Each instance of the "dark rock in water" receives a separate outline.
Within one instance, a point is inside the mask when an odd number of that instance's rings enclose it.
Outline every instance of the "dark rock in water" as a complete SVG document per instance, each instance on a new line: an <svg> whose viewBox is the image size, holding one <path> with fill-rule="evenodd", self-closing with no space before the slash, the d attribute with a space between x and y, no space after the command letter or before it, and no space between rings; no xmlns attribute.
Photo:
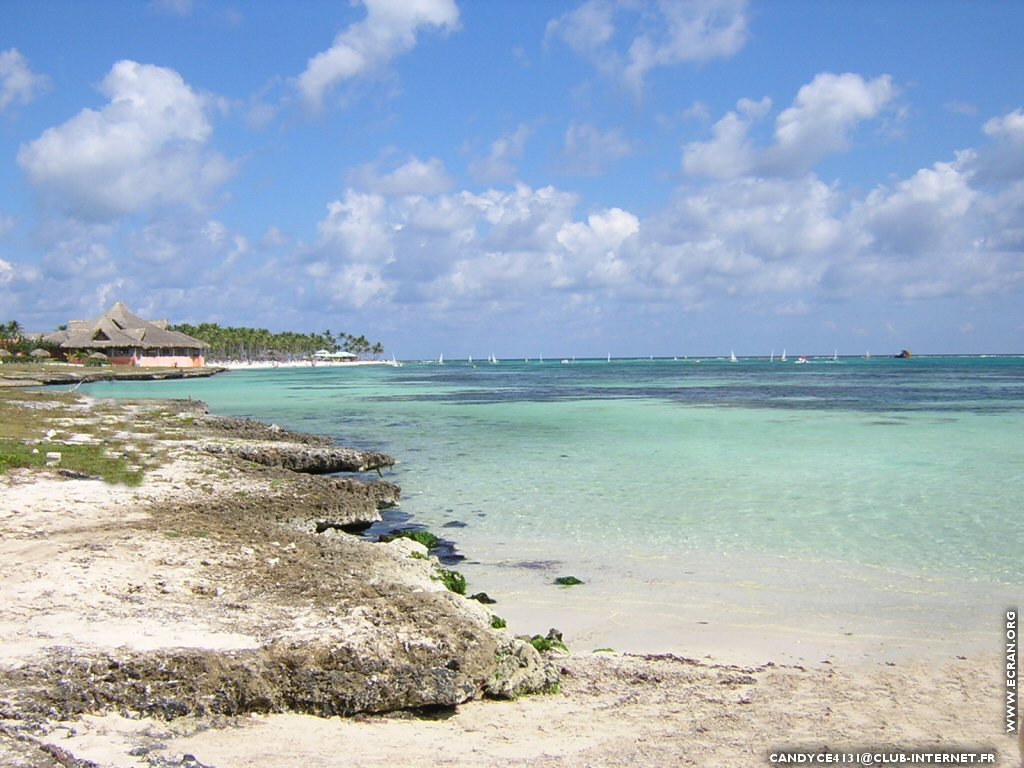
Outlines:
<svg viewBox="0 0 1024 768"><path fill-rule="evenodd" d="M434 553L443 564L449 565L461 562L465 560L465 556L458 552L454 543L443 539L441 539L433 551Z"/></svg>
<svg viewBox="0 0 1024 768"><path fill-rule="evenodd" d="M564 586L571 586L584 584L583 581L574 576L566 576L564 577L559 577L554 580L554 584Z"/></svg>
<svg viewBox="0 0 1024 768"><path fill-rule="evenodd" d="M480 592L470 596L469 599L478 601L483 604L495 604L498 602L492 598L484 592Z"/></svg>
<svg viewBox="0 0 1024 768"><path fill-rule="evenodd" d="M454 520L455 521L450 521L442 525L442 528L462 528L467 527L468 524L462 521Z"/></svg>
<svg viewBox="0 0 1024 768"><path fill-rule="evenodd" d="M900 353L894 356L895 358L900 359L906 359L912 357L912 353L907 349L903 349Z"/></svg>

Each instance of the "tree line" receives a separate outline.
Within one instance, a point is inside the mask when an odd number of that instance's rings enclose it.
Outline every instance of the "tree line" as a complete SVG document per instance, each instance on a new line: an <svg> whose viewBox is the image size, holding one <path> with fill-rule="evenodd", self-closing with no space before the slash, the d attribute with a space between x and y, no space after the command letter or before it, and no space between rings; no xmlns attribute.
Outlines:
<svg viewBox="0 0 1024 768"><path fill-rule="evenodd" d="M10 357L22 357L30 355L33 350L43 349L52 354L57 353L58 345L41 338L37 335L25 335L23 328L18 321L12 320L0 324L0 348L8 354L3 359L10 359Z"/></svg>
<svg viewBox="0 0 1024 768"><path fill-rule="evenodd" d="M169 329L180 332L205 342L210 345L206 355L208 359L272 360L308 358L318 351L325 350L332 352L343 350L361 357L369 356L380 357L384 352L384 346L379 342L370 343L363 334L358 336L345 333L333 333L328 329L321 332L301 333L289 331L273 333L263 328L237 327L223 327L215 323L201 323L197 325L184 323L170 326Z"/></svg>

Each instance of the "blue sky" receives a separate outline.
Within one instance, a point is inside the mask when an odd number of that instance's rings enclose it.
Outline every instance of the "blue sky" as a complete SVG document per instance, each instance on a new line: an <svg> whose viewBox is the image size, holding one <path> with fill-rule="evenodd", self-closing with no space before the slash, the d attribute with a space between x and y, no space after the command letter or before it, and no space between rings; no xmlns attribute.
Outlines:
<svg viewBox="0 0 1024 768"><path fill-rule="evenodd" d="M36 331L94 315L119 299L144 316L178 321L364 333L400 357L670 355L843 353L1024 352L1024 5L1014 2L927 0L801 1L307 0L302 2L194 0L3 0L0 53L0 316Z"/></svg>

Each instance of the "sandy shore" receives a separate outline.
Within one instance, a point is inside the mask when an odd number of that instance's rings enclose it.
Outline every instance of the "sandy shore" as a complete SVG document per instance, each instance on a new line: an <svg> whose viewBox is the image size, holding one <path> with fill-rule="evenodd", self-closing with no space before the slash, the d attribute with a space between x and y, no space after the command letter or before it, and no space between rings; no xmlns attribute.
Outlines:
<svg viewBox="0 0 1024 768"><path fill-rule="evenodd" d="M147 655L165 649L191 649L229 659L265 646L269 637L301 637L304 643L326 634L347 642L355 632L366 646L388 655L379 627L352 624L357 614L335 611L328 571L316 571L310 535L290 506L269 521L256 517L279 491L282 475L246 468L238 460L170 448L165 424L145 427L113 406L101 413L98 404L83 401L62 428L69 436L101 423L152 457L145 481L139 488L59 475L52 471L19 470L0 476L0 668L8 676L0 697L0 766L768 766L770 749L992 749L998 753L994 766L1019 766L1018 744L1004 733L1004 665L996 626L991 652L842 666L825 661L804 666L617 654L552 655L551 660L562 673L558 691L508 701L472 700L430 714L359 715L354 717L320 717L284 710L273 714L234 714L200 710L163 718L128 706L98 707L67 716L67 707L20 707L34 692L11 686L18 673L29 680L56 652L83 655L99 650ZM404 582L420 599L441 600L471 627L479 605L437 590L420 558L409 559L417 544L348 545L348 536L337 531L346 572L379 567L379 551L394 561L389 579ZM190 502L216 497L233 515L216 524L196 517ZM512 632L546 632L547 626L510 626ZM312 589L329 599L306 599ZM368 546L376 559L360 560Z"/></svg>

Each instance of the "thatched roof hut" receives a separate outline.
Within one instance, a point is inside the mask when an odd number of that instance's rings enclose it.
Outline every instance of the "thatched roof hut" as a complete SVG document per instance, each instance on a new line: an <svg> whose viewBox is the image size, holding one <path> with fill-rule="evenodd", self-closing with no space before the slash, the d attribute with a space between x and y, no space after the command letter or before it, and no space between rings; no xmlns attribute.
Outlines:
<svg viewBox="0 0 1024 768"><path fill-rule="evenodd" d="M58 344L62 351L68 354L102 352L114 362L136 365L203 365L202 355L208 347L207 343L179 332L167 330L167 321L147 321L131 312L122 302L116 302L107 312L90 321L71 320L66 330L58 331L45 337L49 341Z"/></svg>

